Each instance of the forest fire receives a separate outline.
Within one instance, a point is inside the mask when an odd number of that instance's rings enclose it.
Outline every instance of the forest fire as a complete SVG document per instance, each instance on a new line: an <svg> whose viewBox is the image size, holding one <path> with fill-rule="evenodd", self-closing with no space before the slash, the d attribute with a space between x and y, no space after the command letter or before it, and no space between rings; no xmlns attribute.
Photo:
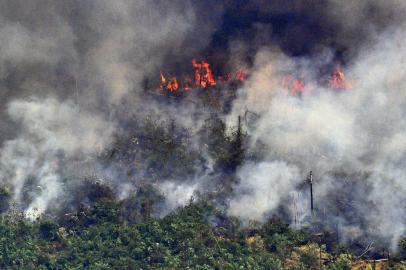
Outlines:
<svg viewBox="0 0 406 270"><path fill-rule="evenodd" d="M334 70L328 83L328 86L333 89L339 90L343 90L352 89L352 84L346 80L345 75L342 69L338 64L335 70Z"/></svg>
<svg viewBox="0 0 406 270"><path fill-rule="evenodd" d="M371 270L406 269L406 97L403 83L406 79L406 0L320 1L298 0L274 0L136 1L132 0L102 1L0 0L0 86L1 90L0 175L0 269L267 269L280 270L313 269Z"/></svg>
<svg viewBox="0 0 406 270"><path fill-rule="evenodd" d="M167 80L161 72L160 75L161 81L160 90L164 90L165 89L169 91L170 92L174 92L178 90L179 89L179 85L176 77L172 77L171 79L167 81Z"/></svg>
<svg viewBox="0 0 406 270"><path fill-rule="evenodd" d="M333 72L332 72L327 84L327 87L334 90L347 90L352 89L352 84L346 78L343 70L340 65L337 65ZM292 75L288 75L282 78L281 86L287 89L294 95L299 95L306 91L311 90L306 85L305 81L302 76L298 77Z"/></svg>
<svg viewBox="0 0 406 270"><path fill-rule="evenodd" d="M215 76L211 68L209 63L204 60L198 62L193 58L192 63L194 71L193 76L188 75L184 76L180 82L178 80L176 76L172 76L167 79L161 70L160 75L160 85L159 89L162 91L166 90L167 91L173 93L181 90L185 92L189 91L194 88L205 89L216 86L218 82L226 83L234 81L235 82L241 82L245 81L247 77L247 73L244 69L240 69L235 72L223 75ZM306 91L310 91L310 87L306 85L304 76L285 75L280 82L280 85L294 95L300 95ZM339 64L332 73L327 83L328 88L336 90L345 90L352 89L352 84L346 78L343 70Z"/></svg>
<svg viewBox="0 0 406 270"><path fill-rule="evenodd" d="M202 59L201 63L197 63L195 59L193 59L192 62L194 70L195 83L196 87L200 87L205 88L209 86L213 86L216 85L216 81L214 78L213 73L210 67L209 63L208 63L203 60Z"/></svg>
<svg viewBox="0 0 406 270"><path fill-rule="evenodd" d="M298 76L296 77L292 75L287 75L283 77L281 82L281 86L286 89L292 94L295 95L302 94L303 92L310 91L310 88L306 84L303 76ZM327 87L334 90L347 90L352 89L352 83L347 80L344 72L342 68L338 65L332 73L327 83Z"/></svg>
<svg viewBox="0 0 406 270"><path fill-rule="evenodd" d="M204 89L218 85L217 82L227 82L234 81L241 82L245 80L247 75L244 69L240 69L234 73L229 73L223 76L219 75L216 80L214 73L211 68L209 63L204 60L197 62L194 58L192 61L194 72L193 76L194 80L188 75L184 77L180 84L175 75L168 80L161 70L160 77L160 86L159 88L161 91L166 90L170 92L175 92L179 90L188 91L194 88L199 88Z"/></svg>
<svg viewBox="0 0 406 270"><path fill-rule="evenodd" d="M282 81L282 87L286 88L287 89L293 94L300 94L304 92L305 90L305 85L304 80L293 77L295 76L289 75L287 76L285 76Z"/></svg>

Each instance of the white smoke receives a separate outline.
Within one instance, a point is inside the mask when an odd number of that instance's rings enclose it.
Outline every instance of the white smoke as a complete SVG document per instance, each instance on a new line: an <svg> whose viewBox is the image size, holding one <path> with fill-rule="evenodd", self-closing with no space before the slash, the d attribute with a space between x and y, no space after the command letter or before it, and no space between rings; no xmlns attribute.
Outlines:
<svg viewBox="0 0 406 270"><path fill-rule="evenodd" d="M25 212L29 215L41 214L46 210L49 204L61 194L62 187L60 169L60 163L65 159L70 159L84 155L90 156L98 153L111 143L116 128L114 123L110 122L104 118L79 109L72 101L66 101L62 103L52 97L44 100L33 99L15 101L9 104L7 112L12 119L21 125L21 132L19 137L5 142L1 150L0 163L1 172L0 177L1 183L12 186L15 200L21 204L23 187L31 177L37 179L38 194L30 204Z"/></svg>
<svg viewBox="0 0 406 270"><path fill-rule="evenodd" d="M185 205L192 200L195 193L198 189L198 183L177 183L168 181L161 183L158 187L159 189L165 197L166 202L167 206L165 211L161 214L166 214L171 211L177 208Z"/></svg>
<svg viewBox="0 0 406 270"><path fill-rule="evenodd" d="M285 163L285 167L271 166L260 168L247 164L240 169L240 183L235 187L236 193L230 204L230 213L245 218L260 220L275 211L278 206L277 202L288 197L295 184L304 180L309 170L315 171L315 184L319 206L328 204L332 194L343 192L342 197L357 200L358 196L369 202L364 204L357 201L356 211L358 215L367 219L367 232L383 236L391 241L393 248L405 231L406 203L404 195L406 191L405 177L406 123L406 96L403 82L406 78L406 72L404 68L406 53L404 49L406 45L405 32L401 30L387 32L377 37L374 44L363 51L345 71L354 86L352 90L336 91L327 88L317 82L308 82L308 91L301 96L293 96L280 86L282 75L287 72L294 73L294 61L277 53L263 52L259 53L251 78L239 92L239 98L235 104L231 119L235 119L235 115L242 115L246 109L258 113L260 118L248 128L252 149L265 148L260 151L265 154L264 160L277 160ZM349 174L366 173L365 177L351 181L361 181L366 190L371 187L371 192L353 195L347 194L339 188L344 180L333 176L338 171ZM285 187L275 186L275 174L280 179L277 183L286 183ZM272 196L265 196L269 189L273 189ZM243 196L240 190L249 190ZM243 206L250 207L245 211Z"/></svg>
<svg viewBox="0 0 406 270"><path fill-rule="evenodd" d="M85 2L27 1L14 0L0 2L0 76L1 104L8 108L0 119L5 131L1 134L0 183L11 186L15 201L22 203L28 190L33 197L26 208L27 214L43 212L62 195L63 183L61 168L64 160L95 155L111 144L113 135L120 132L119 126L140 111L142 116L147 109L176 117L181 126L197 130L203 125L192 116L196 106L192 102L179 108L140 100L144 87L144 79L152 74L157 77L159 68L168 60L177 63L177 58L188 57L206 46L218 21L216 15L222 12L218 4L212 5L207 1L200 6L197 1L91 1ZM401 0L349 1L330 0L326 6L327 14L321 12L319 3L313 5L306 1L298 1L293 5L286 5L285 1L251 1L250 5L257 9L260 2L263 14L273 8L273 14L302 13L308 18L321 22L335 20L338 34L333 36L333 41L347 45L356 43L357 56L345 70L355 88L341 93L328 90L316 80L318 66L331 62L332 54L327 48L319 58L305 59L292 59L275 50L265 49L257 53L250 78L239 92L230 115L230 125L235 125L236 116L244 114L246 109L259 114L259 119L249 125L250 150L260 152L264 158L257 165L250 163L243 166L238 173L240 179L229 202L229 213L247 219L265 220L295 188L311 169L315 172L315 188L318 202L328 204L330 195L339 191L344 184L342 179L335 177L334 172L345 170L350 174L366 174L361 180L368 192L356 196L365 197L372 206L357 202L356 214L366 218L370 224L369 229L394 241L405 231L405 202L401 195L406 192L405 177L406 119L406 93L402 87L406 77L404 66L406 57L404 31L401 24L383 33L372 25L387 26L404 18L404 4ZM185 204L201 185L182 183L177 179L159 186L166 195L170 208ZM289 72L303 74L315 80L307 82L309 90L300 97L289 95L280 85L281 76ZM372 43L364 44L361 50L357 33L361 29L368 33L380 33ZM303 36L293 27L289 36L303 44L312 37ZM265 25L258 28L265 38L273 32L272 27ZM132 190L130 185L122 183L121 198L127 196ZM244 54L246 47L237 42L239 47L230 49L231 53ZM240 55L229 62L240 65L244 55ZM37 188L27 187L32 178L36 179ZM192 141L193 147L203 149L197 141ZM381 8L383 12L373 13L374 8ZM301 204L307 204L305 196Z"/></svg>
<svg viewBox="0 0 406 270"><path fill-rule="evenodd" d="M295 186L300 180L299 170L293 166L289 166L286 162L275 161L273 162L264 162L257 164L249 164L243 167L239 173L240 181L239 185L235 189L236 196L229 202L229 206L228 213L232 215L241 217L244 220L256 220L263 221L267 218L267 214L278 206L282 198L281 194L286 194L295 188Z"/></svg>
<svg viewBox="0 0 406 270"><path fill-rule="evenodd" d="M58 2L46 0L26 1L1 1L0 6L0 75L1 104L8 109L1 112L0 124L4 130L0 135L1 144L0 183L9 186L17 202L26 210L27 214L42 213L50 206L70 195L63 193L65 182L77 178L93 168L110 170L98 165L95 156L113 143L113 135L123 135L119 125L127 127L126 123L138 117L144 117L150 110L165 113L156 103L140 101L139 96L144 94L144 79L152 74L158 78L160 67L169 54L172 58L188 57L209 42L207 38L212 32L212 27L216 20L200 24L197 9L190 1L90 1L86 3L74 1ZM122 189L120 195L127 196L132 190L128 183L118 183ZM190 116L181 121L185 126L194 123ZM199 35L191 35L195 30L199 25ZM183 49L186 42L196 44ZM118 172L107 172L108 175L119 176ZM109 184L123 180L112 178ZM175 108L168 108L173 116ZM190 115L190 111L185 109L184 115Z"/></svg>
<svg viewBox="0 0 406 270"><path fill-rule="evenodd" d="M154 2L119 0L113 2L104 0L98 2L94 10L89 11L89 27L100 36L86 56L84 74L80 75L87 85L90 81L90 87L81 93L84 97L95 94L97 103L101 95L106 97L111 105L118 105L126 101L135 102L135 107L143 105L137 98L142 91L143 78L152 74L158 76L158 72L166 55L170 54L173 58L180 57L187 52L196 50L207 42L203 37L211 33L210 22L206 26L200 25L200 35L195 37L200 40L186 50L180 50L187 38L189 33L193 32L198 23L199 18L190 2L178 1L167 2L163 1ZM95 102L91 99L86 99L86 102Z"/></svg>

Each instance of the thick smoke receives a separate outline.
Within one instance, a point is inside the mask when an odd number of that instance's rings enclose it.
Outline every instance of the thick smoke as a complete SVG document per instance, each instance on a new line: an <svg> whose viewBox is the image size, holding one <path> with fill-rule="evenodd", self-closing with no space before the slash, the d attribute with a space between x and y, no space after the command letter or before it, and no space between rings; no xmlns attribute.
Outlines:
<svg viewBox="0 0 406 270"><path fill-rule="evenodd" d="M262 221L266 219L266 215L280 204L281 194L287 194L292 191L300 180L300 177L298 169L283 162L273 161L275 162L264 162L257 164L250 164L243 167L239 174L241 180L235 190L236 195L237 196L230 201L229 212L232 215L241 217L245 220L257 220Z"/></svg>
<svg viewBox="0 0 406 270"><path fill-rule="evenodd" d="M44 212L52 201L61 195L61 183L60 166L64 166L64 160L70 160L84 155L89 156L96 153L112 142L112 138L116 125L100 117L79 109L72 101L59 102L55 99L48 98L40 100L17 100L10 103L7 111L12 120L21 123L21 134L14 139L5 142L1 151L1 179L13 188L14 198L17 202L22 200L24 183L31 178L37 178L37 185L38 193L28 207L26 211L28 215Z"/></svg>
<svg viewBox="0 0 406 270"><path fill-rule="evenodd" d="M283 0L221 1L80 1L76 0L58 1L39 0L35 1L8 0L0 2L0 56L1 124L0 183L10 188L16 202L30 215L44 212L66 195L70 181L79 180L90 171L99 171L124 199L137 189L133 185L136 177L147 173L141 169L132 176L127 175L117 161L106 164L99 156L109 149L117 137L125 137L128 130L144 128L141 122L152 112L167 124L173 117L174 124L190 131L193 138L188 143L194 151L201 151L203 162L195 162L195 176L161 179L157 187L167 197L167 211L185 203L198 191L215 190L217 172L213 172L212 158L206 151L205 141L195 131L202 128L211 111L198 103L193 93L181 103L151 98L147 93L155 92L160 68L175 74L189 69L191 57L207 57L215 72L238 66L249 67L249 77L233 102L231 113L225 116L229 126L234 126L237 116L246 114L247 110L257 115L252 119L243 119L249 138L249 151L256 154L256 161L249 160L239 168L236 174L238 179L227 202L228 212L245 220L254 219L263 221L271 215L286 209L302 223L309 221L305 210L309 203L301 185L309 170L314 170L315 179L316 210L332 223L340 223L342 232L358 230L361 234L382 236L393 244L404 233L405 201L401 198L405 191L404 149L406 145L404 95L401 85L406 76L404 71L405 47L404 14L406 6L402 0L327 1ZM320 78L326 76L337 62L344 64L346 74L354 86L352 90L334 93ZM301 97L289 95L278 83L285 74L299 74L305 78L308 90ZM166 129L176 139L181 138L182 131ZM133 138L135 146L140 138ZM352 238L348 233L343 238Z"/></svg>
<svg viewBox="0 0 406 270"><path fill-rule="evenodd" d="M351 62L353 58L369 44L374 34L383 32L389 27L404 22L404 12L405 4L400 0L363 0L359 1L321 0L312 1L302 0L277 0L273 1L261 0L239 1L230 1L224 0L224 13L221 27L217 28L213 36L212 43L208 50L216 62L222 61L231 65L245 61L252 63L258 50L264 47L274 46L279 48L286 55L295 57L300 56L316 56L328 49L332 50L334 59L347 63ZM226 48L229 54L224 54L222 48Z"/></svg>
<svg viewBox="0 0 406 270"><path fill-rule="evenodd" d="M406 140L405 125L405 97L402 83L406 77L403 65L406 55L403 49L406 43L404 30L400 26L389 30L374 37L373 43L366 47L346 70L354 86L352 90L342 91L329 90L317 81L308 82L308 90L300 97L290 95L275 82L281 80L282 74L298 72L295 61L275 52L264 51L259 53L250 79L239 92L239 98L234 104L234 114L243 114L247 109L261 116L247 128L251 138L251 148L260 150L269 167L265 172L258 166L246 165L241 168L241 181L235 188L236 193L230 202L230 213L245 217L246 213L235 208L243 209L249 200L250 205L258 205L252 215L261 221L280 206L278 202L290 196L293 185L303 182L310 170L315 171L315 200L317 210L331 220L339 220L344 227L356 227L360 233L382 236L395 247L398 239L405 233L405 198L406 186L404 182L405 174L405 144ZM351 215L340 212L339 205L349 203L353 205ZM289 188L279 189L272 175L285 175L280 180ZM268 185L279 191L264 199ZM247 194L241 197L240 190L250 188ZM302 68L303 62L313 64L314 60L300 60ZM301 204L309 207L308 196ZM277 166L282 161L288 164L281 168ZM293 181L289 175L297 177Z"/></svg>
<svg viewBox="0 0 406 270"><path fill-rule="evenodd" d="M59 2L58 1L2 1L0 15L0 73L3 110L1 114L1 183L9 188L16 202L20 204L27 213L43 213L51 203L70 195L65 193L70 179L81 178L98 170L107 177L119 175L119 168L112 164L106 167L101 165L97 158L105 149L110 147L115 137L122 136L129 124L145 117L151 111L165 116L166 110L175 110L157 103L140 100L146 89L156 87L148 85L148 78L156 75L167 59L189 59L209 42L209 36L219 13L197 12L201 7L188 1L96 1L85 2L72 0ZM212 19L203 23L201 14ZM184 126L192 122L185 117ZM194 34L198 25L199 35ZM124 188L126 183L119 183ZM113 178L112 182L119 181Z"/></svg>
<svg viewBox="0 0 406 270"><path fill-rule="evenodd" d="M193 198L195 193L198 188L198 183L178 183L170 181L160 183L159 188L165 197L167 205L166 211L162 213L163 215L167 214L167 211L172 210L180 206L184 206Z"/></svg>

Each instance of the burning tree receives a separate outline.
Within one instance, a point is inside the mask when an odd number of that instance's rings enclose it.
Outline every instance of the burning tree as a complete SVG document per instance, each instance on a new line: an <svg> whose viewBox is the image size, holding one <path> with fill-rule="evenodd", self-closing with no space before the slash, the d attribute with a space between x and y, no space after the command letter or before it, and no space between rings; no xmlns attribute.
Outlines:
<svg viewBox="0 0 406 270"><path fill-rule="evenodd" d="M193 58L192 63L194 69L195 83L196 87L200 88L207 88L207 87L216 85L216 81L214 78L214 76L209 64L209 63L203 60L199 63L197 63L195 59L194 60Z"/></svg>
<svg viewBox="0 0 406 270"><path fill-rule="evenodd" d="M352 88L352 84L346 80L345 74L340 65L337 65L337 66L333 72L328 82L328 86L333 89L340 90L345 90L350 89Z"/></svg>
<svg viewBox="0 0 406 270"><path fill-rule="evenodd" d="M165 90L172 93L180 90L187 91L191 90L193 88L205 89L216 86L218 82L241 82L245 80L247 76L247 72L243 69L239 69L234 73L228 73L224 75L220 75L216 77L213 72L208 62L204 60L198 62L194 59L192 59L192 66L194 71L193 76L187 75L183 76L183 80L178 81L177 77L173 76L168 79L161 70L160 75L160 84L159 88L162 92Z"/></svg>

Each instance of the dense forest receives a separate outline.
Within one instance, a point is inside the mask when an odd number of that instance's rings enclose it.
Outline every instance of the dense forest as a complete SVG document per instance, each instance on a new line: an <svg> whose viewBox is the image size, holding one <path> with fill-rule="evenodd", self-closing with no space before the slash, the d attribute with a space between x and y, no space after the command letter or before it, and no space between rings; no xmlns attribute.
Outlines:
<svg viewBox="0 0 406 270"><path fill-rule="evenodd" d="M242 225L237 219L228 217L207 202L192 202L159 220L143 215L138 219L131 213L126 212L126 202L118 202L107 193L97 198L93 207L84 207L57 220L43 216L34 221L28 221L19 211L11 211L0 218L0 252L1 256L0 265L2 269L274 269L332 269L336 270L355 269L372 269L373 262L360 259L350 248L332 243L327 234L315 235L305 230L293 230L285 223L278 219L271 219L264 224L251 224L247 227ZM389 259L390 269L405 269L405 264L400 261L405 258L406 242L400 244L399 254ZM381 267L388 265L386 261L384 263L374 262Z"/></svg>
<svg viewBox="0 0 406 270"><path fill-rule="evenodd" d="M183 0L0 0L0 269L310 269L359 270L406 269L406 49L406 0L207 0L203 1Z"/></svg>
<svg viewBox="0 0 406 270"><path fill-rule="evenodd" d="M395 252L382 249L371 249L363 253L364 246L359 242L340 244L334 231L316 215L300 228L294 228L292 221L284 213L283 209L268 217L266 221L261 223L254 221L245 222L228 214L224 207L224 200L232 190L232 184L237 181L235 172L242 162L257 157L245 149L245 143L248 139L240 120L228 133L222 120L214 114L206 120L199 133L206 142L207 149L214 160L212 181L217 181L215 190L209 190L205 193L195 193L182 205L169 209L165 202L165 195L153 184L169 177L186 178L197 173L196 166L206 166L201 150L189 146L190 132L177 127L173 121L162 122L151 116L127 133L132 135L118 138L111 148L101 153L99 159L102 164L118 163L127 176L135 173L137 190L121 199L111 180L107 182L95 175L88 176L73 185L66 178L69 194L60 205L44 213L28 218L13 201L11 192L5 187L1 188L0 251L0 268L5 269L275 269L372 269L373 264L383 267L390 265L391 269L405 269L406 249L406 240L401 241ZM34 178L24 186L24 197L27 204L35 198L35 187L39 182ZM144 174L136 173L134 166ZM374 263L374 259L382 260Z"/></svg>

